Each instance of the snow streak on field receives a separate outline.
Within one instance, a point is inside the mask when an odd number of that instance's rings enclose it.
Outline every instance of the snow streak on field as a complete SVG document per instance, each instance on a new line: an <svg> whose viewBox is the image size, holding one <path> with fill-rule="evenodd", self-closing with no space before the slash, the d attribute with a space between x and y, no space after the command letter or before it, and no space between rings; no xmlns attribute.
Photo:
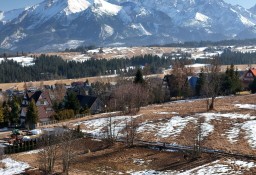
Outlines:
<svg viewBox="0 0 256 175"><path fill-rule="evenodd" d="M245 138L248 142L251 147L256 149L256 116L251 116L250 114L228 113L201 113L190 116L179 116L178 113L173 112L161 111L157 111L152 113L155 115L163 115L167 118L170 114L170 118L158 120L147 120L139 124L139 125L136 131L141 137L142 139L147 138L151 138L157 141L168 138L175 139L180 136L189 123L196 129L199 119L202 120L201 126L202 134L202 139L207 139L208 136L216 132L220 132L221 135L225 137L231 144L235 144L239 140L239 136L243 133ZM74 124L74 126L81 125L84 133L90 134L96 137L106 137L109 132L109 128L110 118L101 118L79 122ZM139 116L116 116L111 118L112 134L117 137L123 137L124 129L126 125L132 118L135 118ZM220 122L224 121L225 119L225 130L219 131L214 131L217 126L213 126L216 121Z"/></svg>
<svg viewBox="0 0 256 175"><path fill-rule="evenodd" d="M195 120L193 117L189 117L183 118L179 116L175 116L173 117L165 122L166 121L159 121L154 123L152 122L148 122L144 123L137 129L138 133L155 133L155 136L158 137L164 138L171 137L175 137L179 135L189 122L191 122Z"/></svg>
<svg viewBox="0 0 256 175"><path fill-rule="evenodd" d="M243 109L249 109L256 110L256 105L252 104L235 104L236 107Z"/></svg>
<svg viewBox="0 0 256 175"><path fill-rule="evenodd" d="M195 168L184 172L178 172L170 171L160 172L153 170L148 170L136 172L132 172L129 174L134 175L222 175L233 174L240 175L244 174L245 171L250 171L250 168L256 167L254 162L248 162L237 160L233 160L229 159L224 161L218 160L214 162L201 166Z"/></svg>
<svg viewBox="0 0 256 175"><path fill-rule="evenodd" d="M18 174L24 172L24 170L30 167L27 163L21 162L16 161L10 158L6 158L2 160L1 161L2 164L3 162L4 166L5 167L0 169L0 174L3 175L9 175Z"/></svg>
<svg viewBox="0 0 256 175"><path fill-rule="evenodd" d="M111 131L113 136L118 137L123 135L122 132L125 127L126 127L126 123L131 121L131 120L140 116L141 115L136 115L138 116L117 116L109 118L102 118L84 121L74 124L74 126L81 125L85 126L85 129L82 129L82 132L90 134L96 137L101 137L99 138L106 137L108 133L108 129L110 128L110 122L111 124Z"/></svg>

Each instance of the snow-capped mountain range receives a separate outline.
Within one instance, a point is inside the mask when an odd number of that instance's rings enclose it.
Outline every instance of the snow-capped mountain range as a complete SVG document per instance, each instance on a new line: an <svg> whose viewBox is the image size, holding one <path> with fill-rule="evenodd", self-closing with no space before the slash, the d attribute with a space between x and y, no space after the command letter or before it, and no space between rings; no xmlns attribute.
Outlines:
<svg viewBox="0 0 256 175"><path fill-rule="evenodd" d="M162 44L174 42L189 41L235 39L253 38L256 37L256 6L250 9L246 9L240 6L234 6L226 3L222 0L46 0L41 3L31 7L4 12L0 12L0 48L12 50L37 51L46 51L63 49L80 45L87 45L92 44L100 46L123 45L141 45Z"/></svg>

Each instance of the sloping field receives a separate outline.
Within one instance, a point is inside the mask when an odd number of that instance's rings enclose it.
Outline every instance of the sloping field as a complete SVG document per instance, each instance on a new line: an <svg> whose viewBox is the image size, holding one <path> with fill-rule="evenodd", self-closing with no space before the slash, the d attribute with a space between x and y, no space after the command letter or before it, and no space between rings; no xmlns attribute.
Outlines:
<svg viewBox="0 0 256 175"><path fill-rule="evenodd" d="M122 137L126 123L132 120L137 122L136 134L136 138L140 140L163 142L174 144L191 146L194 142L199 125L200 125L202 142L203 146L208 148L224 150L230 152L237 152L247 154L256 154L256 95L248 95L244 96L239 96L221 97L216 99L215 111L206 112L206 99L179 101L167 103L160 105L153 105L142 108L139 114L135 116L119 116L114 115L111 118L113 133L118 137ZM99 119L94 119L71 123L74 128L79 124L84 132L99 137L106 137L106 130L110 122L110 118L101 118Z"/></svg>
<svg viewBox="0 0 256 175"><path fill-rule="evenodd" d="M211 149L217 149L232 153L238 153L256 155L256 95L245 95L239 96L220 97L216 99L215 111L206 111L206 99L176 101L162 104L143 107L139 113L135 115L123 115L117 112L94 115L87 118L78 119L71 121L67 121L57 125L65 125L75 128L80 125L82 131L95 137L100 138L107 137L110 122L112 126L111 132L117 138L125 138L125 132L126 124L132 121L136 123L136 139L147 141L165 142L170 144L187 146L191 146L194 144L199 123L201 130L202 146ZM195 161L185 160L182 153L171 150L161 151L154 149L120 147L120 143L106 149L97 151L93 151L96 147L101 147L102 141L93 139L93 144L89 141L84 141L93 152L81 155L77 158L77 162L71 167L70 175L101 174L120 174L143 175L151 175L155 174L164 175L200 175L204 174L227 175L239 174L243 175L256 174L256 162L251 160L226 157L220 157L209 154L203 154L201 159ZM40 150L12 155L12 159L19 162L26 162L25 166L38 167L36 156ZM15 169L7 165L3 161L3 165L10 169ZM56 170L61 171L60 166L56 166Z"/></svg>

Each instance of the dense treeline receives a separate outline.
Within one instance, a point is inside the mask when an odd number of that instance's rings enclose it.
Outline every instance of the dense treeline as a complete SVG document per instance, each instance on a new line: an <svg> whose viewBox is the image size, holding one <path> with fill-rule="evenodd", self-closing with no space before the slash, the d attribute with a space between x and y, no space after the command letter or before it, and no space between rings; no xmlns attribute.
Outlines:
<svg viewBox="0 0 256 175"><path fill-rule="evenodd" d="M61 58L62 57L54 56L41 55L35 59L35 65L27 67L23 67L17 63L11 60L7 60L3 61L0 65L0 82L7 82L33 81L46 80L56 79L69 78L68 79L92 76L106 75L115 73L133 73L135 68L141 66L146 66L149 73L157 73L161 72L161 68L165 68L172 64L172 59L161 58L157 56L149 55L140 56L129 59L113 59L109 60L103 59L100 60L94 59L89 60L82 63L73 61L66 61Z"/></svg>
<svg viewBox="0 0 256 175"><path fill-rule="evenodd" d="M130 59L113 59L109 60L105 59L91 59L82 63L73 61L64 61L61 57L57 56L48 56L43 54L34 59L35 65L27 67L23 67L15 61L9 60L5 60L1 62L0 67L0 82L3 83L13 82L32 81L48 80L57 79L63 79L67 78L69 79L92 76L96 76L114 74L114 73L121 74L133 75L136 67L145 66L143 70L143 74L148 74L161 73L163 68L167 68L174 63L176 57L169 57L169 58L150 55L139 56L133 57ZM220 64L224 65L239 64L256 64L256 53L250 53L232 52L229 50L225 50L223 54L216 58ZM202 59L192 60L186 58L190 58L190 55L184 55L178 59L185 60L186 64L197 63L210 63L212 59Z"/></svg>
<svg viewBox="0 0 256 175"><path fill-rule="evenodd" d="M231 52L230 50L226 50L219 56L215 58L218 60L219 64L224 65L228 65L235 64L233 65L244 64L256 64L256 53L252 52L251 53L249 52L245 53L239 52ZM196 62L194 63L210 63L212 59L198 59L194 61Z"/></svg>
<svg viewBox="0 0 256 175"><path fill-rule="evenodd" d="M160 47L158 46L165 47L201 47L218 46L232 46L230 45L244 46L255 45L256 43L256 39L247 39L239 40L231 39L233 40L229 40L213 41L202 41L198 42L194 41L190 41L182 43L173 43L162 45L149 45L151 46L155 46Z"/></svg>

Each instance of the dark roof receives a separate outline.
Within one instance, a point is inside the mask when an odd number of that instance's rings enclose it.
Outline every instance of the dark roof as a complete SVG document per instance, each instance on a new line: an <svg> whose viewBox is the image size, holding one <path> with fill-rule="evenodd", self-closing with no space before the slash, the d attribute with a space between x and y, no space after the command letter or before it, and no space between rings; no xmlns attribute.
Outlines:
<svg viewBox="0 0 256 175"><path fill-rule="evenodd" d="M42 91L37 91L35 92L29 92L28 91L27 96L30 102L32 100L33 98L35 102L37 102L39 98L42 93Z"/></svg>
<svg viewBox="0 0 256 175"><path fill-rule="evenodd" d="M35 91L37 92L27 92L27 95L26 93L28 101L31 101L32 99L36 102L34 103L37 103L40 97L40 95L43 99L48 100L46 101L50 104L48 105L52 105L52 104L49 93L45 91L44 92L40 91Z"/></svg>
<svg viewBox="0 0 256 175"><path fill-rule="evenodd" d="M91 96L77 95L77 99L78 99L80 104L82 107L86 107L87 105L88 109L89 107L90 109L93 104L97 99L97 97Z"/></svg>

